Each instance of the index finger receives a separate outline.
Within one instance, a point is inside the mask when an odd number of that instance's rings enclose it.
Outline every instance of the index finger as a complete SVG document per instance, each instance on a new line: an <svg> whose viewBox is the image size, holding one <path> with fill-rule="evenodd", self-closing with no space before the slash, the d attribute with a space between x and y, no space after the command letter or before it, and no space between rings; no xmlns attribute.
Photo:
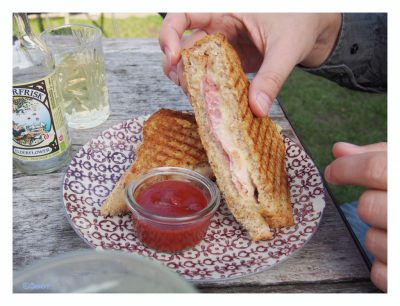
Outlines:
<svg viewBox="0 0 400 306"><path fill-rule="evenodd" d="M332 149L333 155L337 158L346 155L358 154L362 153L378 151L387 151L387 143L383 142L365 145L359 146L354 144L343 142L337 142L339 143L335 143Z"/></svg>
<svg viewBox="0 0 400 306"><path fill-rule="evenodd" d="M182 36L186 29L190 29L201 28L205 27L210 23L211 19L211 14L201 13L194 14L182 13L168 13L165 18L161 27L160 32L159 40L160 46L163 52L167 57L170 63L169 64L173 66L179 62L180 58L181 45L180 45Z"/></svg>
<svg viewBox="0 0 400 306"><path fill-rule="evenodd" d="M356 185L383 190L387 190L387 152L369 152L355 155L346 155L338 158L331 163L325 170L325 177L328 182L337 185Z"/></svg>

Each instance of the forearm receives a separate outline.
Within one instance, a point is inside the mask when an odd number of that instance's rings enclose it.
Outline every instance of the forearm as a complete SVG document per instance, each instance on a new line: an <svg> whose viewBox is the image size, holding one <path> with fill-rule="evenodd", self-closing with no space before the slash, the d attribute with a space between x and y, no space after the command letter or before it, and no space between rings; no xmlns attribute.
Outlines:
<svg viewBox="0 0 400 306"><path fill-rule="evenodd" d="M341 30L331 54L321 66L313 68L300 67L307 71L322 76L338 83L343 86L364 91L379 92L385 92L387 88L387 14L375 14L347 13L343 14Z"/></svg>

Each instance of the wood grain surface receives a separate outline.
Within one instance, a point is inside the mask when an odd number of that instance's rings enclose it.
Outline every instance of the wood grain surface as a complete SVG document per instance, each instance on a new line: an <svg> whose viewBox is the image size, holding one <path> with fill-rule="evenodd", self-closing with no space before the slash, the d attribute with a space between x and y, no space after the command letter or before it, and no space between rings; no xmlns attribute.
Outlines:
<svg viewBox="0 0 400 306"><path fill-rule="evenodd" d="M264 272L236 279L196 285L204 292L377 292L369 280L369 271L336 208L329 197L318 231L305 246L286 261ZM187 99L178 86L172 83L163 73L161 63L163 57L156 39L106 39L104 45L106 70L111 110L111 115L107 121L96 128L76 131L72 130L72 154L76 153L84 144L104 130L120 122L136 116L152 113L163 107L181 110L186 110L191 108ZM14 168L13 175L13 269L18 270L38 260L75 250L89 248L87 244L77 235L69 223L62 202L62 183L66 166L56 172L44 175L27 175ZM270 113L271 117L283 127L283 133L299 143L296 135L278 103L274 103Z"/></svg>

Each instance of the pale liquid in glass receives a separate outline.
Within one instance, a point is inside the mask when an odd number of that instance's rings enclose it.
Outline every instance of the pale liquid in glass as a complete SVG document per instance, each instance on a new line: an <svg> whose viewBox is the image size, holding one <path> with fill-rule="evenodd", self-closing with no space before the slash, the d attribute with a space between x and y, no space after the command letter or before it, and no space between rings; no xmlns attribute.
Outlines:
<svg viewBox="0 0 400 306"><path fill-rule="evenodd" d="M72 128L90 128L98 125L106 121L110 113L108 98L108 93L105 80L104 71L104 65L101 58L96 57L96 51L93 53L64 53L57 66L58 74L63 97L63 103L65 114L68 124Z"/></svg>

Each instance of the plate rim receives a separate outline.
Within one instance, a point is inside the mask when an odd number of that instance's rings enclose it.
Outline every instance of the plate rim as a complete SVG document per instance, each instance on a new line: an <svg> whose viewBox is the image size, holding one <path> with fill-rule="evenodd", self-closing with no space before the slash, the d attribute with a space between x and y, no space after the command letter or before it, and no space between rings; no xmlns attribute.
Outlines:
<svg viewBox="0 0 400 306"><path fill-rule="evenodd" d="M125 250L117 250L111 249L114 251L122 251L123 253L130 254L132 253L150 260L158 262L167 268L173 271L186 280L194 284L217 284L222 282L236 280L240 278L253 276L253 275L265 272L287 261L287 260L295 255L306 246L308 242L312 239L319 228L324 214L327 202L326 199L326 189L320 172L314 161L308 153L298 144L288 136L281 131L281 136L284 138L288 138L291 142L300 148L311 161L321 180L321 184L323 188L322 196L320 200L324 203L316 225L314 226L314 230L308 235L307 239L302 243L300 247L293 251L288 255L284 256L282 260L279 260L273 264L261 266L259 270L250 272L243 271L242 274L219 278L207 277L199 279L194 279L188 278L184 275L183 275L175 269L169 267L162 262L152 257L144 256L136 252L132 252ZM138 119L142 119L146 120L152 114L148 114L144 115L140 115L118 122L112 126L101 131L80 147L71 159L65 170L62 181L62 202L64 213L70 225L80 238L90 247L96 251L109 250L91 243L77 227L70 217L66 206L64 194L65 192L65 182L68 170L72 161L85 145L89 145L94 140L102 136L103 133L109 130L114 129L119 125L126 124ZM158 253L158 251L145 246L146 249L150 249ZM118 179L123 175L124 171L122 171ZM185 110L182 112L191 112ZM122 218L124 216L118 216Z"/></svg>

